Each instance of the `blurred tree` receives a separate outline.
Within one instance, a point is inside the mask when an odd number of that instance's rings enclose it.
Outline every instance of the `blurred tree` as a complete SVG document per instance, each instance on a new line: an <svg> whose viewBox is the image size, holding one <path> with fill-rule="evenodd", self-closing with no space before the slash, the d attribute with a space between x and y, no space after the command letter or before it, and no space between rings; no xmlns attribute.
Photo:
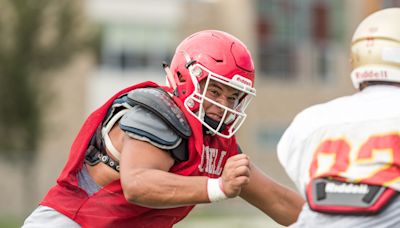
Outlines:
<svg viewBox="0 0 400 228"><path fill-rule="evenodd" d="M95 42L84 20L82 1L76 0L0 0L0 155L9 161L18 162L24 170L24 191L34 193L35 176L32 167L34 166L42 130L42 112L44 108L40 105L40 98L44 96L49 78L45 77L50 70L54 70L68 64L69 60L77 53L93 46Z"/></svg>

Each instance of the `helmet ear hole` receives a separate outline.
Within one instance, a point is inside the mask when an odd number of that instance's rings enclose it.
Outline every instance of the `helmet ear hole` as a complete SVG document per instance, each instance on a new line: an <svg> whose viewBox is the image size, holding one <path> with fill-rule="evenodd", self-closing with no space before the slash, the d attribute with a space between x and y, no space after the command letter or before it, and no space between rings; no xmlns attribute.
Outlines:
<svg viewBox="0 0 400 228"><path fill-rule="evenodd" d="M180 72L178 70L177 74L179 81L179 82L183 83L187 81L186 80Z"/></svg>

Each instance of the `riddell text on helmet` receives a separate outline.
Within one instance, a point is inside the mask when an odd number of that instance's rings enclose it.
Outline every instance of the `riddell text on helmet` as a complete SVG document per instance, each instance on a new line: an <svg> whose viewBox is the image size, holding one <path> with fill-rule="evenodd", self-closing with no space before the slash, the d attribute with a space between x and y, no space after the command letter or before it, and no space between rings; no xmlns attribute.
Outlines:
<svg viewBox="0 0 400 228"><path fill-rule="evenodd" d="M233 75L235 76L231 79L234 81L236 81L250 87L252 86L252 81L242 76L238 75Z"/></svg>
<svg viewBox="0 0 400 228"><path fill-rule="evenodd" d="M388 76L388 72L385 70L377 70L379 71L372 70L368 70L366 71L362 71L356 72L356 78L359 79L386 79Z"/></svg>

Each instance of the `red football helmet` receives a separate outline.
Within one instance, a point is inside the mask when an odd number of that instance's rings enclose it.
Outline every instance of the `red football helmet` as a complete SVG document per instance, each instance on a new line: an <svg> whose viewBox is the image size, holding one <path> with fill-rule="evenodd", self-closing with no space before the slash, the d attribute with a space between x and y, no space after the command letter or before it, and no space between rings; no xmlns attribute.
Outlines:
<svg viewBox="0 0 400 228"><path fill-rule="evenodd" d="M237 38L225 32L213 30L207 30L198 32L190 36L181 42L177 48L174 56L172 60L170 70L167 67L167 83L175 90L175 94L182 100L187 110L193 115L207 128L213 133L228 138L235 134L246 118L245 110L252 98L256 93L254 86L255 72L252 58L246 46ZM237 105L233 108L227 107L205 96L209 82L213 80L238 90L242 95ZM213 123L205 114L202 106L204 99L224 110L223 118L219 123ZM199 82L206 79L205 86L202 92L199 83ZM226 125L229 127L227 131L224 131Z"/></svg>

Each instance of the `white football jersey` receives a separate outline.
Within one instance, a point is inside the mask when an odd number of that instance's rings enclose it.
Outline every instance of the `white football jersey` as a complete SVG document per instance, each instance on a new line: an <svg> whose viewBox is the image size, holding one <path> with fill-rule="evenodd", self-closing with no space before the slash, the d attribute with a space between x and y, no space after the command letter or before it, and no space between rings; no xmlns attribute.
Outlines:
<svg viewBox="0 0 400 228"><path fill-rule="evenodd" d="M389 186L400 191L400 133L400 88L392 86L375 85L366 88L356 94L335 99L329 102L309 107L298 114L283 135L278 144L278 158L289 176L293 180L300 192L304 195L306 186L312 177L334 176L341 177L351 181Z"/></svg>

